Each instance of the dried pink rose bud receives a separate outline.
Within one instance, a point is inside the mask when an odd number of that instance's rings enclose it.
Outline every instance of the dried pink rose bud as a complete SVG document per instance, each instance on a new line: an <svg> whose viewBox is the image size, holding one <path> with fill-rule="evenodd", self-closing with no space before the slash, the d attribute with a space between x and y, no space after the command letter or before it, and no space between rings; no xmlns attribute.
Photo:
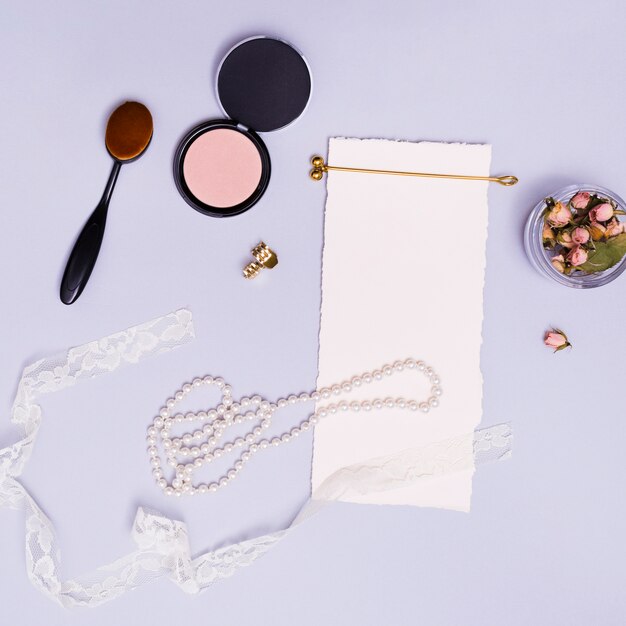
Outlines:
<svg viewBox="0 0 626 626"><path fill-rule="evenodd" d="M592 222L594 221L603 222L608 220L612 218L614 213L613 206L609 203L603 203L593 208L589 213L589 217Z"/></svg>
<svg viewBox="0 0 626 626"><path fill-rule="evenodd" d="M548 223L544 223L542 233L542 239L544 243L550 243L554 242L555 238L554 232Z"/></svg>
<svg viewBox="0 0 626 626"><path fill-rule="evenodd" d="M544 344L549 347L554 348L555 353L556 352L572 346L564 332L558 329L553 329L550 331L546 332L544 339Z"/></svg>
<svg viewBox="0 0 626 626"><path fill-rule="evenodd" d="M585 209L589 202L590 198L590 194L587 192L578 192L570 201L572 206L577 209Z"/></svg>
<svg viewBox="0 0 626 626"><path fill-rule="evenodd" d="M575 246L567 256L567 260L573 267L579 266L583 264L587 261L588 255L587 251L583 248L579 246Z"/></svg>
<svg viewBox="0 0 626 626"><path fill-rule="evenodd" d="M554 256L551 260L551 263L554 268L558 271L562 273L564 272L565 268L565 260L564 256L562 254Z"/></svg>
<svg viewBox="0 0 626 626"><path fill-rule="evenodd" d="M573 241L572 236L568 231L563 230L558 232L556 237L556 241L561 245L566 248L573 248L575 244Z"/></svg>
<svg viewBox="0 0 626 626"><path fill-rule="evenodd" d="M560 202L556 202L550 210L547 216L547 220L549 224L555 227L560 227L569 223L572 217L572 214L569 208Z"/></svg>
<svg viewBox="0 0 626 626"><path fill-rule="evenodd" d="M607 238L614 237L624 232L624 224L620 222L615 218L607 224L606 229L605 235Z"/></svg>
<svg viewBox="0 0 626 626"><path fill-rule="evenodd" d="M603 239L606 231L606 227L601 224L597 222L591 222L589 226L591 236L594 241L599 241Z"/></svg>
<svg viewBox="0 0 626 626"><path fill-rule="evenodd" d="M576 227L571 233L571 239L574 243L579 245L587 243L589 241L590 235L589 230L583 227Z"/></svg>

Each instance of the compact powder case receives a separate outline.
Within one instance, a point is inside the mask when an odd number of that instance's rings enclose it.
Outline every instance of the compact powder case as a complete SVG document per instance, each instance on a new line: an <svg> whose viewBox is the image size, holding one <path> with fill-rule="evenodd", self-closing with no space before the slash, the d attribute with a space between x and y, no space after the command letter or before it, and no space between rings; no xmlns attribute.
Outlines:
<svg viewBox="0 0 626 626"><path fill-rule="evenodd" d="M284 128L301 116L308 104L312 89L312 81L309 66L301 53L284 41L267 37L255 37L245 40L232 48L226 55L218 68L216 84L217 97L224 112L230 119L215 119L204 122L189 131L179 144L174 157L174 176L177 188L188 204L205 215L216 217L233 216L247 211L261 198L268 185L271 172L271 162L267 147L258 134Z"/></svg>

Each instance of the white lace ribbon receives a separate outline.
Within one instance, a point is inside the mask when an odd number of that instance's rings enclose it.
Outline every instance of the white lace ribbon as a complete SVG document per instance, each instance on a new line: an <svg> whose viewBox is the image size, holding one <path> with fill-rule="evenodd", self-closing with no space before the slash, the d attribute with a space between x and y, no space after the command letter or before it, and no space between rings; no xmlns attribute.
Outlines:
<svg viewBox="0 0 626 626"><path fill-rule="evenodd" d="M188 310L182 309L146 323L70 350L63 355L38 361L25 369L19 384L12 412L12 421L23 428L24 436L12 445L0 450L0 507L21 508L26 512L25 533L27 574L34 586L64 607L96 606L161 576L167 576L185 592L194 593L254 562L296 526L315 514L322 506L346 494L397 488L425 477L466 469L477 463L505 458L510 454L512 435L510 425L504 424L454 439L345 467L328 478L315 492L288 528L191 557L186 524L142 508L138 509L132 532L137 547L133 552L84 576L64 581L60 576L58 549L52 524L18 479L31 453L34 440L41 421L41 409L35 400L41 395L58 391L81 381L139 361L144 357L168 351L191 340L194 336L192 317Z"/></svg>

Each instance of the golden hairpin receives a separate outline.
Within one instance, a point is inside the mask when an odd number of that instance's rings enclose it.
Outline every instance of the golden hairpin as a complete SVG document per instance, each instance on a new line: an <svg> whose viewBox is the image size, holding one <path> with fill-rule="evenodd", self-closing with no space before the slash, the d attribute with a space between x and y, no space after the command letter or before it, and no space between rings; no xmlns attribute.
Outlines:
<svg viewBox="0 0 626 626"><path fill-rule="evenodd" d="M321 156L315 156L311 159L312 169L309 174L312 179L317 181L322 180L323 174L329 171L334 171L351 172L373 174L386 174L390 175L435 178L448 179L473 180L495 182L504 186L510 186L514 185L518 182L518 178L512 175L496 177L465 175L428 173L401 171L386 170L345 167L328 165Z"/></svg>

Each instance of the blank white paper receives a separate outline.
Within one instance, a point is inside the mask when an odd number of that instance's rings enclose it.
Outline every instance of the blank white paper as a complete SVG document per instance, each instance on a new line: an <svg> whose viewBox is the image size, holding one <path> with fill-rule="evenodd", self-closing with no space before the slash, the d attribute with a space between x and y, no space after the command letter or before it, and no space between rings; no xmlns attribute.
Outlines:
<svg viewBox="0 0 626 626"><path fill-rule="evenodd" d="M324 419L316 426L312 470L313 494L325 479L346 467L458 437L471 433L480 422L482 406L482 379L480 367L483 309L483 293L488 215L487 182L419 178L337 172L328 173L323 262L318 388L348 379L354 375L408 357L424 360L439 373L443 390L440 406L427 414L394 409L363 413L340 413ZM334 138L329 143L328 163L355 167L489 176L491 146L424 142L420 143ZM352 502L439 507L466 511L470 509L473 463L466 469L397 488L345 495L339 499ZM349 399L396 396L424 399L430 395L427 381L414 373L403 372L396 377L358 389ZM471 437L467 437L466 457L472 459Z"/></svg>

